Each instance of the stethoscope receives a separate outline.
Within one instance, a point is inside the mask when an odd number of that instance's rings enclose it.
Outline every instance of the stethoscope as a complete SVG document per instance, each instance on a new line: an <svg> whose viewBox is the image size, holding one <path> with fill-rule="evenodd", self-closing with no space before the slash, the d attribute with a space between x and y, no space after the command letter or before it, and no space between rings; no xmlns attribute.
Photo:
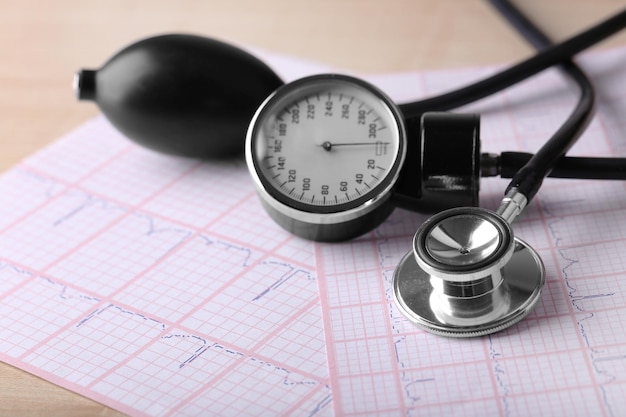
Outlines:
<svg viewBox="0 0 626 417"><path fill-rule="evenodd" d="M547 175L574 178L626 179L626 160L614 158L571 158L563 156L585 129L593 110L593 89L583 72L568 58L626 26L626 10L561 44L552 46L542 33L505 1L493 1L511 22L542 51L533 57L471 86L419 102L397 105L382 91L361 79L339 74L325 74L306 77L284 85L271 69L251 55L225 43L190 35L167 35L145 39L120 51L98 70L81 70L74 79L78 99L95 100L108 119L124 134L139 143L165 153L211 159L243 153L263 207L279 225L298 236L318 241L342 241L367 233L383 222L396 207L437 213L418 228L411 249L401 260L393 275L393 295L399 309L419 327L436 334L457 337L479 336L505 329L525 317L538 302L545 280L545 269L537 252L513 234L512 224L535 195ZM535 155L506 152L499 155L480 153L480 116L473 114L452 114L443 111L478 100L559 63L583 91L577 107L560 129ZM478 206L479 177L492 175L513 177L496 212Z"/></svg>

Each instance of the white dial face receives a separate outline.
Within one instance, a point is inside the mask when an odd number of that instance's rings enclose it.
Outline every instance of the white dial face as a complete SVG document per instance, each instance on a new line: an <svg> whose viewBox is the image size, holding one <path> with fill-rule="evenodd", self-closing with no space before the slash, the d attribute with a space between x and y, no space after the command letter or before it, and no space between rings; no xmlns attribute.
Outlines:
<svg viewBox="0 0 626 417"><path fill-rule="evenodd" d="M251 139L254 162L261 181L268 192L283 202L293 207L327 211L348 209L371 199L387 189L398 170L403 148L398 119L382 95L364 84L342 77L311 77L306 82L290 84L270 99L258 115Z"/></svg>

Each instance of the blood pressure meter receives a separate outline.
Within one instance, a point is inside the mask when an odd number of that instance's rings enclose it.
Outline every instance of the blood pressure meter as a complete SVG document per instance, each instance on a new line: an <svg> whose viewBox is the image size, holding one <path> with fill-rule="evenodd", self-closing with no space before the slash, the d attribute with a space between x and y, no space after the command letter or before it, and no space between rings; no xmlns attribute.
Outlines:
<svg viewBox="0 0 626 417"><path fill-rule="evenodd" d="M254 116L248 131L246 146L246 160L263 205L274 220L290 232L309 239L328 241L343 240L359 235L381 223L393 209L390 199L391 191L397 180L406 155L406 134L401 114L397 107L387 96L374 86L361 80L343 75L326 74L304 78L281 87L262 104Z"/></svg>

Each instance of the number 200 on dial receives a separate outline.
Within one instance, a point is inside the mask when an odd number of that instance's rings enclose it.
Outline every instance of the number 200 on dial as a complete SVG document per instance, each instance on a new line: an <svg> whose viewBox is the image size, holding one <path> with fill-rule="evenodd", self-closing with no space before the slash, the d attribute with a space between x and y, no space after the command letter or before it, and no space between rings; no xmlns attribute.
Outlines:
<svg viewBox="0 0 626 417"><path fill-rule="evenodd" d="M264 206L275 220L293 233L317 240L344 240L362 232L359 227L372 227L372 222L379 223L390 211L388 207L381 213L386 205L402 164L406 150L404 127L398 108L378 89L356 78L331 74L305 78L283 86L263 103L255 115L249 128L246 146L246 159Z"/></svg>

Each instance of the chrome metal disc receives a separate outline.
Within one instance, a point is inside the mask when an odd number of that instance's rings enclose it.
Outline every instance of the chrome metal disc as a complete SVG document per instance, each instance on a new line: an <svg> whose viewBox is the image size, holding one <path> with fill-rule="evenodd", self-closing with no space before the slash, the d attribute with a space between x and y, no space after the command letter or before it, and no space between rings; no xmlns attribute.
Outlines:
<svg viewBox="0 0 626 417"><path fill-rule="evenodd" d="M476 207L458 207L439 212L422 224L416 233L413 242L413 248L416 259L420 267L430 274L448 280L458 282L470 282L484 277L501 268L511 257L513 250L513 231L511 227L502 217L487 209Z"/></svg>
<svg viewBox="0 0 626 417"><path fill-rule="evenodd" d="M514 238L514 247L510 258L499 271L501 279L498 285L478 295L455 294L449 290L442 291L442 287L451 283L440 277L427 272L419 266L413 251L405 255L396 269L393 278L393 295L399 310L418 326L429 332L450 337L469 337L485 335L502 330L516 323L525 317L538 302L545 279L545 269L539 256L530 246L520 239ZM492 236L483 241L487 244L478 246L491 248L478 257L480 261L485 253L494 253L493 238L497 235L486 226L486 236ZM464 262L457 262L457 255L447 256L450 252L444 250L445 255L434 254L455 265ZM476 281L471 284L480 286L481 282ZM441 246L435 243L434 247Z"/></svg>

